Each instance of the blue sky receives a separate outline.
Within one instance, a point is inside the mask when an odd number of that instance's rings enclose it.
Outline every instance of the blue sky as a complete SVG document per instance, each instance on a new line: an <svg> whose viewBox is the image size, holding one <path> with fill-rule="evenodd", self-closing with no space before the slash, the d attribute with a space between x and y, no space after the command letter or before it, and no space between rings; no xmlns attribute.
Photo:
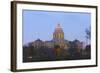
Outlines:
<svg viewBox="0 0 100 73"><path fill-rule="evenodd" d="M66 40L68 40L72 41L76 39L81 40L79 41L84 41L86 40L85 35L86 35L85 30L85 29L90 27L91 23L91 14L89 13L85 13L69 12L59 12L43 11L37 11L27 10L23 10L23 44L28 44L26 43L31 42L37 39L40 39L44 41L47 40L52 40L53 36L53 33L55 28L58 23L60 24L64 32L64 36Z"/></svg>

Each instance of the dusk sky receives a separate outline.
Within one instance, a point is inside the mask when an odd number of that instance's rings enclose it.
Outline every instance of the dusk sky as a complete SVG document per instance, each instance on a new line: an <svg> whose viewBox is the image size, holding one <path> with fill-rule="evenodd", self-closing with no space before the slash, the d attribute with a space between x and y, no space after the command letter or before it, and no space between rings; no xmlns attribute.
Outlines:
<svg viewBox="0 0 100 73"><path fill-rule="evenodd" d="M81 40L79 41L84 41L85 43L86 39L85 37L86 35L85 31L87 27L88 28L89 28L91 24L91 14L89 13L84 13L68 12L59 12L43 11L37 11L27 10L23 10L23 44L26 44L30 42L34 41L38 39L40 39L44 41L48 40L52 40L53 36L53 34L54 30L58 23L59 25L60 23L61 28L62 27L64 34L64 38L67 40L72 41L76 39Z"/></svg>

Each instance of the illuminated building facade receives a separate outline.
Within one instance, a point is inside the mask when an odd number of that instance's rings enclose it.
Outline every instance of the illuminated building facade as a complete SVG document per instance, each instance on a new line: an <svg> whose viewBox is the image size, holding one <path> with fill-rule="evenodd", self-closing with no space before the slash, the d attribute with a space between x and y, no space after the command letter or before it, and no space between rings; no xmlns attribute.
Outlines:
<svg viewBox="0 0 100 73"><path fill-rule="evenodd" d="M68 47L68 46L69 45L65 44L64 33L60 25L61 24L58 24L55 29L54 34L53 32L53 37L54 45L59 45L61 47L59 48L64 48L64 49Z"/></svg>

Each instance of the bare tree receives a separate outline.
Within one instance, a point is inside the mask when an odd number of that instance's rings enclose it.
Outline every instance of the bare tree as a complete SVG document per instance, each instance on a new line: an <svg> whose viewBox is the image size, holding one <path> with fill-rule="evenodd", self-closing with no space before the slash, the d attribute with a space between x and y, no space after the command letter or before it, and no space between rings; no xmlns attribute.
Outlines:
<svg viewBox="0 0 100 73"><path fill-rule="evenodd" d="M87 28L86 27L85 33L86 31L86 36L85 36L87 40L87 42L91 41L91 27Z"/></svg>

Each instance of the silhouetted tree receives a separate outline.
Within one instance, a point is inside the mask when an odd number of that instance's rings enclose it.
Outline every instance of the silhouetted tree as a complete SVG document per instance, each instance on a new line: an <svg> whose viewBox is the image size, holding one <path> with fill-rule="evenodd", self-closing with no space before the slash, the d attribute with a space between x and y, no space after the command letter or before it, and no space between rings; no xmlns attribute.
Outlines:
<svg viewBox="0 0 100 73"><path fill-rule="evenodd" d="M84 58L89 59L91 58L91 45L87 45L84 51Z"/></svg>
<svg viewBox="0 0 100 73"><path fill-rule="evenodd" d="M91 40L91 27L90 27L85 30L86 34L86 36L85 36L87 40L87 42Z"/></svg>

